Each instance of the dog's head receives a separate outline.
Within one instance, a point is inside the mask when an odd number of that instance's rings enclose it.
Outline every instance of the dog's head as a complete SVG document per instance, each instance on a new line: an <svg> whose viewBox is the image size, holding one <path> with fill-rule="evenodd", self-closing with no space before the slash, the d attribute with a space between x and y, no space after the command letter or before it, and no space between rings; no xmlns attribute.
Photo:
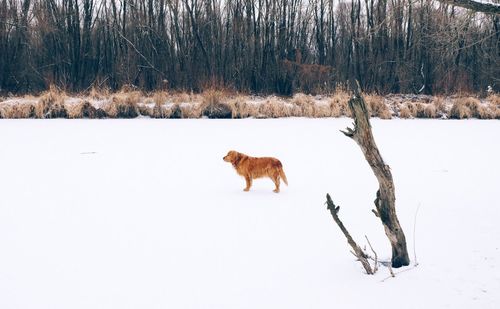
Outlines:
<svg viewBox="0 0 500 309"><path fill-rule="evenodd" d="M236 162L240 160L241 154L235 151L232 150L227 153L227 154L223 159L224 161L229 162L234 164Z"/></svg>

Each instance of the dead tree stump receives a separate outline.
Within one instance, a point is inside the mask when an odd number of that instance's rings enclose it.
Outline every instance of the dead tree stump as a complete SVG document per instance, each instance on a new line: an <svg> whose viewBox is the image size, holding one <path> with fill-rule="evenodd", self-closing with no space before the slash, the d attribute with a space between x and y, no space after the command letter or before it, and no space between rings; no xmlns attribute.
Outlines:
<svg viewBox="0 0 500 309"><path fill-rule="evenodd" d="M396 268L409 265L410 262L408 254L405 236L396 214L395 205L395 190L391 171L389 166L385 164L379 151L372 134L368 111L360 89L359 83L356 81L351 83L351 88L354 94L348 103L350 109L354 118L354 129L349 128L341 132L355 141L360 147L365 157L376 177L379 183L379 189L377 192L375 203L376 210L372 210L381 220L392 247L392 267Z"/></svg>

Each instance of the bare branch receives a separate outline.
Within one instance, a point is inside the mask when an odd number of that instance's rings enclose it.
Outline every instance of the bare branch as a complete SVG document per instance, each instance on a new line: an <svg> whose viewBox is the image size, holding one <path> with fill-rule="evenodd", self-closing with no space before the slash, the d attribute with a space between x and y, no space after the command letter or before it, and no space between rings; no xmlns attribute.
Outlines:
<svg viewBox="0 0 500 309"><path fill-rule="evenodd" d="M420 206L420 204L419 204L416 210L414 220L413 238L413 242L414 260L414 265L417 266L419 265L417 260L416 249L416 226L417 216Z"/></svg>
<svg viewBox="0 0 500 309"><path fill-rule="evenodd" d="M377 254L373 248L367 236L365 234L366 241L367 239L368 244L374 255L374 265L373 269L374 273L378 270L378 258Z"/></svg>
<svg viewBox="0 0 500 309"><path fill-rule="evenodd" d="M388 263L388 268L390 272L391 276L391 277L395 277L395 275L393 271L392 266L389 264Z"/></svg>
<svg viewBox="0 0 500 309"><path fill-rule="evenodd" d="M487 3L478 1L466 0L437 0L444 3L446 3L451 4L457 6L472 10L476 12L480 12L490 14L500 14L500 5L492 3Z"/></svg>
<svg viewBox="0 0 500 309"><path fill-rule="evenodd" d="M354 252L353 253L358 259L361 263L365 270L367 274L374 274L374 270L371 267L367 259L368 258L361 248L357 244L353 239L350 234L345 227L338 216L338 214L340 207L335 205L332 200L329 194L326 195L327 201L327 208L330 212L334 220L337 224L347 239L349 244L352 248Z"/></svg>

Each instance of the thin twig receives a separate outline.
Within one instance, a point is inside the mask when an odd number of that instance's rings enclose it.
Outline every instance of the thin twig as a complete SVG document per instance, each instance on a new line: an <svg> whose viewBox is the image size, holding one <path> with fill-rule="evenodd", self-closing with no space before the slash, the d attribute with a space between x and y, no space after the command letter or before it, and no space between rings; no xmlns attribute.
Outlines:
<svg viewBox="0 0 500 309"><path fill-rule="evenodd" d="M414 218L414 222L413 237L413 243L414 259L415 263L414 265L415 267L419 265L418 260L417 262L416 247L416 226L417 216L419 209L421 205L420 202L416 210Z"/></svg>
<svg viewBox="0 0 500 309"><path fill-rule="evenodd" d="M148 65L149 67L158 73L162 76L164 76L164 73L156 68L141 52L137 49L135 45L118 30L116 31L122 38L122 39L126 41L135 51Z"/></svg>
<svg viewBox="0 0 500 309"><path fill-rule="evenodd" d="M393 271L392 266L391 264L388 264L388 268L390 272L391 276L391 277L395 277L395 275Z"/></svg>
<svg viewBox="0 0 500 309"><path fill-rule="evenodd" d="M365 234L365 237L367 241L370 248L374 254L375 258L374 259L374 263L373 272L376 273L378 269L378 258L377 254L373 248L367 236Z"/></svg>
<svg viewBox="0 0 500 309"><path fill-rule="evenodd" d="M416 266L412 266L414 267L410 267L397 272L396 273L392 272L392 268L390 269L391 275L381 280L380 282L383 282L388 279L395 277L395 274L399 274L398 275L405 272L412 270L416 268Z"/></svg>

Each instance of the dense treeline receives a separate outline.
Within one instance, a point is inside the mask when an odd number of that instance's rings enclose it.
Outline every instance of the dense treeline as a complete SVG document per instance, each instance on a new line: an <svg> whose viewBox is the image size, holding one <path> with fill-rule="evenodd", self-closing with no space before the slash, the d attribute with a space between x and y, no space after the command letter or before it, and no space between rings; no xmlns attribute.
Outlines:
<svg viewBox="0 0 500 309"><path fill-rule="evenodd" d="M33 0L0 0L0 92L34 92L46 89L52 84L69 91L83 91L93 86L118 89L125 85L133 85L145 90L160 89L174 89L200 91L209 87L220 87L253 92L273 92L285 94L301 91L313 93L329 91L355 76L365 89L381 93L398 92L446 93L460 91L481 92L489 86L500 90L500 16L472 12L433 0L363 0L344 1L322 0Z"/></svg>

